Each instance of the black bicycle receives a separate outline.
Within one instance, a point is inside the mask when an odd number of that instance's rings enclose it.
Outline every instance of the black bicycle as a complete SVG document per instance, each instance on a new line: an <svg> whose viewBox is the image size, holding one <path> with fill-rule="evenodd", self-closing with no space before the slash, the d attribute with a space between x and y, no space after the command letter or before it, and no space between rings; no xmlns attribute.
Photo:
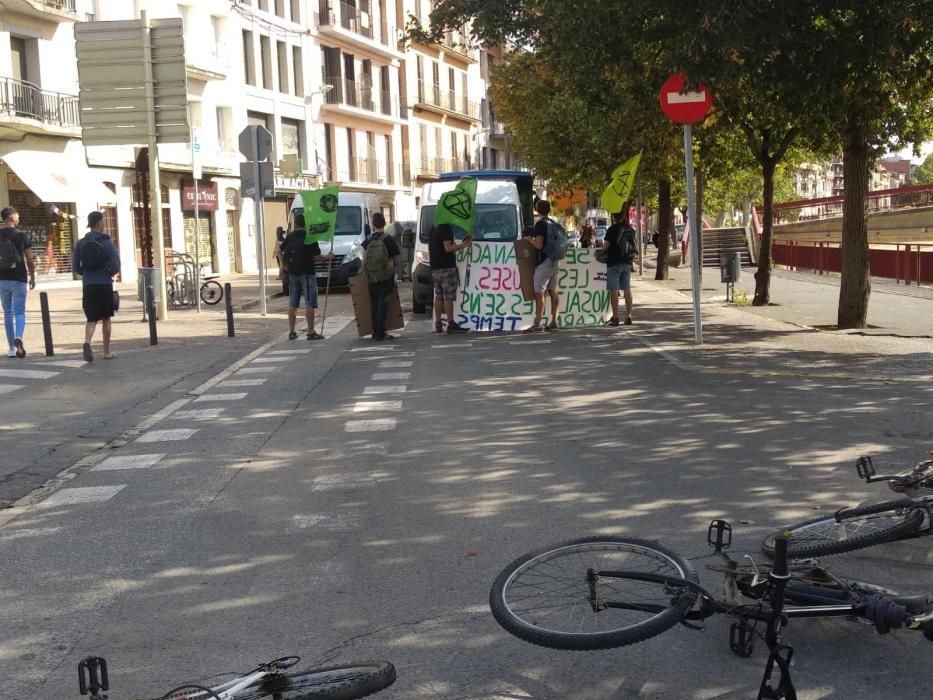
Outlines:
<svg viewBox="0 0 933 700"><path fill-rule="evenodd" d="M555 649L580 651L619 647L647 640L680 623L692 629L701 629L698 623L717 613L735 618L730 631L730 649L741 657L751 656L757 637L766 642L769 652L758 700L796 700L790 671L793 649L782 641L783 627L794 618L844 617L872 621L880 634L900 627L919 631L933 642L933 600L926 596L901 596L874 585L843 579L810 561L788 565L785 537L776 537L774 562L768 569L741 565L724 551L731 545L732 527L719 519L709 526L708 542L723 561L723 565L708 567L724 575L724 594L720 599L698 584L697 574L689 562L655 542L624 537L593 537L569 541L533 552L514 561L497 576L490 593L490 606L496 621L510 633L527 642Z"/></svg>
<svg viewBox="0 0 933 700"><path fill-rule="evenodd" d="M877 475L872 458L864 456L857 459L856 468L859 477L869 483L885 481L894 492L904 494L903 498L843 509L794 524L769 535L762 543L763 550L769 555L773 555L775 538L781 534L788 538L788 553L791 558L824 556L852 551L883 543L933 534L933 458L922 461L909 470L894 475Z"/></svg>
<svg viewBox="0 0 933 700"><path fill-rule="evenodd" d="M299 656L286 656L271 661L221 684L209 687L194 683L181 685L160 696L159 700L310 700L315 699L338 700L355 700L378 692L392 685L397 677L392 663L378 661L316 668L296 673L287 672L301 660ZM80 695L90 695L90 700L107 700L109 688L107 662L101 657L87 657L78 664Z"/></svg>

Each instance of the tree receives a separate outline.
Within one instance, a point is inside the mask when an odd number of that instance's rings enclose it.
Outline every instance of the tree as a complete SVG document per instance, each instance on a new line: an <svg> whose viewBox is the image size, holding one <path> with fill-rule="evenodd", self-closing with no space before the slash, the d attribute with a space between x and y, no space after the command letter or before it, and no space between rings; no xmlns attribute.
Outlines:
<svg viewBox="0 0 933 700"><path fill-rule="evenodd" d="M914 178L914 182L917 184L929 184L933 183L933 153L932 153L926 157L924 161L916 170Z"/></svg>

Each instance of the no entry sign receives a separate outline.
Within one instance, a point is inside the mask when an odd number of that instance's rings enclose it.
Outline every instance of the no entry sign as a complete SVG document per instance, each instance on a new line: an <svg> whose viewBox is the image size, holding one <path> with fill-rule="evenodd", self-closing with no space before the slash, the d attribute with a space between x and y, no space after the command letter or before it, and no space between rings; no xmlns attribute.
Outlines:
<svg viewBox="0 0 933 700"><path fill-rule="evenodd" d="M680 124L687 125L701 120L707 113L711 105L712 99L708 88L701 84L693 90L684 91L685 75L681 73L670 76L661 87L659 96L661 108L670 119Z"/></svg>

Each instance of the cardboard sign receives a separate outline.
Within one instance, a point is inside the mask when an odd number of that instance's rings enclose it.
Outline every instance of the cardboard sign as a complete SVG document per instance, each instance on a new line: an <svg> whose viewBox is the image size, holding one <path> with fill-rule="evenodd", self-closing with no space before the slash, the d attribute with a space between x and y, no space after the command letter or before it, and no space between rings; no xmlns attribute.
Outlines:
<svg viewBox="0 0 933 700"><path fill-rule="evenodd" d="M368 280L362 275L354 275L349 278L349 284L357 325L359 337L372 336L372 324L371 309ZM387 304L386 323L386 331L404 328L404 318L402 312L398 290L397 286Z"/></svg>

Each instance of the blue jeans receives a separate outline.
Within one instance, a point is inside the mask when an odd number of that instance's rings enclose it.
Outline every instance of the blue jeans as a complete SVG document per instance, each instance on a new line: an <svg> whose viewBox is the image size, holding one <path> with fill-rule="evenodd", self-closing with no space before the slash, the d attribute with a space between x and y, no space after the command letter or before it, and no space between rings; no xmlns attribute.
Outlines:
<svg viewBox="0 0 933 700"><path fill-rule="evenodd" d="M4 325L9 348L13 346L13 338L22 338L25 330L25 312L27 289L27 282L0 280L0 296L4 317Z"/></svg>

